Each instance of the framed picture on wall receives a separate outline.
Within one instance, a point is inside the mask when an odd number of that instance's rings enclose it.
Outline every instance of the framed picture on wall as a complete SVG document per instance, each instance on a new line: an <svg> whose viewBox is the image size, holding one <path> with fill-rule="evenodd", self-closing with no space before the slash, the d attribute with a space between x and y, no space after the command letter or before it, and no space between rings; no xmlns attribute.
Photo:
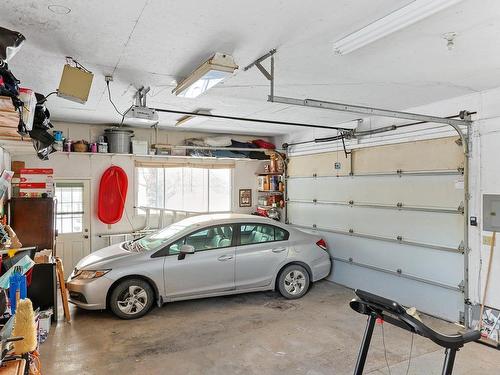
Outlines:
<svg viewBox="0 0 500 375"><path fill-rule="evenodd" d="M251 207L252 205L252 190L250 189L240 189L239 192L239 207Z"/></svg>

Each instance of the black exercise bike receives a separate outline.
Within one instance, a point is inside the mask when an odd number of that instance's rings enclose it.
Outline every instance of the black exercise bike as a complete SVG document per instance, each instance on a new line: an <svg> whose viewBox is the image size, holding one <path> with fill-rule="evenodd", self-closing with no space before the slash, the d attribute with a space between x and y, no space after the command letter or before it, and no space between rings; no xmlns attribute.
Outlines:
<svg viewBox="0 0 500 375"><path fill-rule="evenodd" d="M354 375L362 375L368 352L376 320L379 319L398 327L427 338L445 349L445 358L442 371L442 375L450 375L452 374L456 352L468 342L475 341L480 338L480 332L476 330L471 330L464 333L459 333L452 335L444 335L433 330L427 326L417 318L407 313L407 310L397 302L360 290L355 290L356 298L350 302L350 307L355 311L361 314L368 315L367 323L361 347L358 356Z"/></svg>

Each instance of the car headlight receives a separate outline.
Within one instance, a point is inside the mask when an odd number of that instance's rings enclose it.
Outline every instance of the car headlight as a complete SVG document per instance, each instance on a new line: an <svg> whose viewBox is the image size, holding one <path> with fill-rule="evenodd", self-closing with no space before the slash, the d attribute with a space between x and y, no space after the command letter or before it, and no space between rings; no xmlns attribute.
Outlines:
<svg viewBox="0 0 500 375"><path fill-rule="evenodd" d="M107 270L79 270L73 277L73 278L78 279L95 279L100 277L104 275L110 271L110 269L105 269Z"/></svg>

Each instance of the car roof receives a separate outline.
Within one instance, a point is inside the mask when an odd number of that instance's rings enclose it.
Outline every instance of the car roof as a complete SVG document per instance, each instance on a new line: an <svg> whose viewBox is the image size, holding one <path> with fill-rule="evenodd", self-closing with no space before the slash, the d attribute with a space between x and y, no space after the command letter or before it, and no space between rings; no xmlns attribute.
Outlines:
<svg viewBox="0 0 500 375"><path fill-rule="evenodd" d="M281 223L265 217L255 215L232 213L219 213L217 214L205 214L193 216L188 218L184 219L177 223L186 226L198 226L213 225L231 222L231 223L238 222L259 222L271 224L280 226Z"/></svg>

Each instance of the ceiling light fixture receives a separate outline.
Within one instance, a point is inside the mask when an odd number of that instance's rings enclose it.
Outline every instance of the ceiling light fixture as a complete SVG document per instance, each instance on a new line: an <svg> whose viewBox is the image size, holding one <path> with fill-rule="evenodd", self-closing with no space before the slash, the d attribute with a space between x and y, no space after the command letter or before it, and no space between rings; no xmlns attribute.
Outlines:
<svg viewBox="0 0 500 375"><path fill-rule="evenodd" d="M363 28L335 42L333 46L335 53L339 55L344 55L354 51L395 32L439 12L440 11L458 3L463 0L415 0L405 6L400 8L384 17L377 20Z"/></svg>
<svg viewBox="0 0 500 375"><path fill-rule="evenodd" d="M71 8L61 5L56 4L52 4L47 7L52 13L63 15L68 14L71 12Z"/></svg>
<svg viewBox="0 0 500 375"><path fill-rule="evenodd" d="M195 98L202 94L228 77L231 76L238 67L235 63L233 57L229 55L220 53L215 53L212 57L202 64L186 78L180 82L172 92L175 96L190 98Z"/></svg>
<svg viewBox="0 0 500 375"><path fill-rule="evenodd" d="M25 37L21 33L4 28L0 27L0 67L10 60L18 51L21 47L25 40Z"/></svg>
<svg viewBox="0 0 500 375"><path fill-rule="evenodd" d="M187 125L189 122L189 125L197 125L207 121L208 119L209 118L203 116L189 115L185 115L177 120L175 126ZM211 114L210 110L197 110L196 113L208 115Z"/></svg>

